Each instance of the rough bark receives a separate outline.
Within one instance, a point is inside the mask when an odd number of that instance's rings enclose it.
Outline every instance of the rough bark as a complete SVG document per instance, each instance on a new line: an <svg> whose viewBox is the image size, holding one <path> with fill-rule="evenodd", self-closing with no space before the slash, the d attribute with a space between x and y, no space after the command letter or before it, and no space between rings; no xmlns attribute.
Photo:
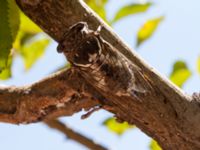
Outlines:
<svg viewBox="0 0 200 150"><path fill-rule="evenodd" d="M37 87L37 93L41 93L42 90L46 97L45 99L40 99L42 104L45 100L47 101L53 97L55 101L59 99L65 101L72 96L65 94L69 92L63 92L65 97L56 97L49 91L41 89L45 87L47 89L66 86L71 88L74 93L78 93L78 88L72 88L73 82L80 81L76 84L80 84L84 87L90 88L85 95L100 100L92 106L95 106L99 104L104 108L114 113L119 120L123 121L123 120L136 125L146 133L157 140L163 149L172 150L182 149L183 150L196 150L200 149L200 108L198 98L193 99L175 86L166 79L158 74L154 69L150 67L134 52L132 53L130 48L115 34L113 33L112 29L105 24L98 16L81 1L77 0L15 0L24 13L26 14L34 21L48 34L57 41L63 40L63 34L68 30L70 26L78 22L83 21L88 23L90 29L96 30L99 25L104 26L100 36L118 51L115 55L127 59L128 63L136 65L140 69L142 74L136 74L136 80L142 84L140 85L150 84L152 88L147 90L147 94L138 94L135 96L128 94L125 96L116 94L112 89L112 87L105 87L110 90L105 91L88 81L87 77L76 76L76 73L80 73L79 69L72 74L74 80L69 83L68 76L62 74L63 80L60 84L55 86L53 83L46 86L47 82L41 86L42 88ZM29 122L27 117L23 117L29 110L22 111L23 108L20 102L29 101L22 98L21 100L14 100L12 99L6 103L4 98L14 95L16 97L22 97L14 94L18 93L21 93L16 90L1 90L0 95L0 101L2 104L0 119L2 121L12 122L7 120L10 116L9 114L14 114L16 115L11 115L13 120L14 120L19 109L18 105L21 106L20 109L24 114L19 116L22 117L24 122ZM32 108L30 112L37 110L44 110L40 107L38 108L30 107ZM33 104L30 99L30 104L26 102L26 106ZM9 107L7 106L12 103L15 107ZM58 88L57 94L60 95L58 91L65 91ZM73 107L73 105L68 105L66 109ZM147 79L144 83L143 75ZM88 104L93 102L90 99ZM38 94L35 98L39 98ZM75 102L82 100L81 98ZM128 70L131 72L135 70ZM31 97L35 95L28 95ZM78 108L85 108L81 106ZM65 115L64 113L59 115ZM111 76L109 79L112 80Z"/></svg>
<svg viewBox="0 0 200 150"><path fill-rule="evenodd" d="M64 70L48 77L47 78L32 85L27 86L23 87L0 87L0 122L3 122L17 124L24 124L41 121L45 119L54 118L65 115L66 116L70 116L77 112L81 111L83 109L88 110L93 107L100 105L97 99L87 91L91 91L94 92L94 89L88 86L84 82L84 81L80 75L76 74L70 75L72 74L71 70ZM96 98L99 95L96 93Z"/></svg>

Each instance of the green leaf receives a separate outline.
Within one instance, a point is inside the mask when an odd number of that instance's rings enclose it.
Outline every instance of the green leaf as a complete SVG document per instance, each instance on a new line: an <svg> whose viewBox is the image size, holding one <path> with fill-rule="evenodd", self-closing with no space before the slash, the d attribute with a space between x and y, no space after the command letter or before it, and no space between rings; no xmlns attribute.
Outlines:
<svg viewBox="0 0 200 150"><path fill-rule="evenodd" d="M103 125L105 125L108 129L109 130L112 132L117 133L115 134L121 135L126 131L129 129L134 127L133 125L129 125L127 122L119 123L114 119L116 118L110 118L106 119L103 123Z"/></svg>
<svg viewBox="0 0 200 150"><path fill-rule="evenodd" d="M16 5L14 0L1 0L0 3L0 16L1 20L0 27L0 72L7 67L8 67L8 57L14 41L16 37L18 31L19 25L19 11Z"/></svg>
<svg viewBox="0 0 200 150"><path fill-rule="evenodd" d="M33 38L33 37L37 35L35 33L31 33L25 32L21 30L19 30L18 34L15 41L13 45L13 47L15 50L16 51L20 51L20 50L26 42Z"/></svg>
<svg viewBox="0 0 200 150"><path fill-rule="evenodd" d="M9 5L8 4L9 8L9 23L11 31L12 37L13 37L13 41L14 41L17 35L19 29L20 23L20 19L19 10L15 2L15 0L7 0Z"/></svg>
<svg viewBox="0 0 200 150"><path fill-rule="evenodd" d="M12 57L13 56L9 56L8 59L7 63L7 67L0 73L0 80L6 80L10 78L12 74L11 73Z"/></svg>
<svg viewBox="0 0 200 150"><path fill-rule="evenodd" d="M189 76L190 78L192 74L191 72L188 68L185 62L183 61L179 61L175 62L173 66L173 70L170 76L170 80L177 85L177 86L182 87L185 82L189 79Z"/></svg>
<svg viewBox="0 0 200 150"><path fill-rule="evenodd" d="M113 23L114 23L127 16L140 13L147 11L148 9L152 4L153 3L147 3L143 4L131 4L124 6L118 10L117 14L116 12L114 19L110 22Z"/></svg>
<svg viewBox="0 0 200 150"><path fill-rule="evenodd" d="M33 37L37 34L42 32L42 30L33 22L26 16L21 12L20 15L20 29L18 33L15 41L13 45L14 49L19 51L20 49L23 45L27 41Z"/></svg>
<svg viewBox="0 0 200 150"><path fill-rule="evenodd" d="M45 50L49 43L50 42L49 39L42 39L40 40L28 42L22 47L20 52L23 57L25 65L25 69L27 70L31 68L34 63L43 55Z"/></svg>
<svg viewBox="0 0 200 150"><path fill-rule="evenodd" d="M86 3L100 16L103 20L107 22L107 20L105 6L107 4L108 0L85 0Z"/></svg>
<svg viewBox="0 0 200 150"><path fill-rule="evenodd" d="M15 47L15 52L18 52L22 57L24 61L25 67L26 70L30 69L37 60L41 57L44 52L46 47L49 43L49 39L37 40L38 39L36 36L41 33L42 33L42 30L33 22L26 16L21 12L20 15L21 24L20 25L20 29L18 33L17 37L13 45L14 49Z"/></svg>
<svg viewBox="0 0 200 150"><path fill-rule="evenodd" d="M197 70L200 75L200 55L197 60Z"/></svg>
<svg viewBox="0 0 200 150"><path fill-rule="evenodd" d="M158 144L155 140L152 140L149 147L150 147L150 150L162 150Z"/></svg>
<svg viewBox="0 0 200 150"><path fill-rule="evenodd" d="M21 11L20 16L21 23L20 26L20 30L23 32L31 34L34 34L42 32L42 30L32 21L23 13Z"/></svg>
<svg viewBox="0 0 200 150"><path fill-rule="evenodd" d="M137 46L138 46L145 41L151 37L157 28L158 26L164 18L162 15L161 17L155 18L147 21L139 30L137 34Z"/></svg>

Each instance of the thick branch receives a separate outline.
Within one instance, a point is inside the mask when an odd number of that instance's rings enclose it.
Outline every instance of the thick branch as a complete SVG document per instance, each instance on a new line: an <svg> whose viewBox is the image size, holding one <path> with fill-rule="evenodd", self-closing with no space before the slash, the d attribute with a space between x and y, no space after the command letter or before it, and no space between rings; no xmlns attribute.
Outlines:
<svg viewBox="0 0 200 150"><path fill-rule="evenodd" d="M86 91L95 91L91 87L87 87L87 86L82 79L78 74L70 75L72 74L71 70L67 70L55 74L39 82L29 86L18 88L14 87L4 88L0 88L0 122L15 123L13 124L23 123L27 123L36 122L42 120L46 118L54 118L60 116L67 115L65 116L70 116L79 111L83 109L87 110L95 106L99 105L99 102L93 97L95 96L90 94Z"/></svg>
<svg viewBox="0 0 200 150"><path fill-rule="evenodd" d="M106 150L106 148L104 148L104 147L100 145L95 143L95 142L88 138L82 135L81 134L74 131L61 122L57 120L48 120L44 122L50 127L54 129L56 129L66 135L67 137L68 138L80 143L92 150Z"/></svg>
<svg viewBox="0 0 200 150"><path fill-rule="evenodd" d="M184 93L168 81L162 77L154 70L150 67L136 54L131 52L130 48L125 45L117 35L113 33L111 29L92 11L81 1L77 0L16 0L22 11L28 15L33 20L47 33L57 41L63 40L63 35L68 29L72 25L80 21L84 21L88 23L90 28L94 30L101 24L104 27L101 36L119 51L127 58L131 61L129 62L139 67L150 85L152 86L152 89L148 91L148 95L137 95L140 101L138 101L132 96L120 96L113 92L111 87L106 91L102 90L89 83L107 99L109 99L103 103L112 106L111 110L118 118L135 124L145 132L156 139L164 149L176 150L177 149L196 150L200 149L200 111L198 101L190 101L193 99ZM141 76L137 74L137 81L143 81ZM85 82L85 78L80 79ZM92 90L90 95L93 95ZM117 53L116 56L121 55Z"/></svg>

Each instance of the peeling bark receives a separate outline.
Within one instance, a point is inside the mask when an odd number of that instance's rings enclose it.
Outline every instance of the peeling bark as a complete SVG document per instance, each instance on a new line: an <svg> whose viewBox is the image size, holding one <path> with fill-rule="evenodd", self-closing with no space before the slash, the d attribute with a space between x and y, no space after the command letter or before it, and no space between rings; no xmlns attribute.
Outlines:
<svg viewBox="0 0 200 150"><path fill-rule="evenodd" d="M30 119L25 116L29 116L25 113L41 114L41 110L48 107L44 104L51 102L51 99L64 101L65 102L71 101L72 93L79 93L77 89L81 84L88 88L86 96L88 101L86 106L95 101L89 100L92 98L100 100L93 105L100 105L104 108L114 113L118 120L123 120L136 125L143 131L152 137L156 139L163 149L171 150L175 150L179 149L184 150L200 150L200 109L198 99L187 95L182 91L166 79L158 74L155 70L150 67L134 52L132 53L130 48L124 44L124 42L89 8L80 0L15 0L24 13L26 14L34 21L48 34L57 41L61 41L69 27L81 21L87 22L90 29L95 30L100 24L103 28L100 37L112 46L111 50L116 49L113 53L117 56L121 55L130 62L130 64L137 66L142 71L142 75L137 75L137 82L142 81L141 85L146 83L141 80L143 74L148 79L148 83L152 86L152 90L148 90L148 94L141 94L137 95L138 101L133 95L119 96L110 86L106 91L96 86L90 82L83 76L79 74L79 76L73 75L73 80L72 81L77 83L76 88L71 88L72 84L69 79L72 79L67 75L61 75L63 80L63 81L48 85L49 81L47 79L44 85L39 83L32 87L42 86L36 90L32 89L32 95L24 96L26 92L22 89L6 90L0 90L0 113L0 120L6 122L11 115L13 120L15 120L16 115L24 118L18 122L31 122L37 118L33 115L34 117ZM45 95L45 99L36 99L39 105L34 105L35 101L26 99L33 97L38 98L40 94ZM23 97L18 100L13 100L13 97ZM58 89L55 91L48 91L49 87L52 89ZM69 114L72 114L77 111L72 109ZM31 109L26 110L24 106L29 106ZM71 92L64 91L69 87ZM75 104L65 108L70 108L77 105ZM4 102L8 97L12 98L6 102ZM16 110L20 110L24 113L20 113ZM83 99L81 98L75 102L78 102ZM77 108L84 108L82 105ZM75 73L80 73L80 71L75 71ZM7 105L12 104L11 107ZM65 115L64 113L60 115Z"/></svg>

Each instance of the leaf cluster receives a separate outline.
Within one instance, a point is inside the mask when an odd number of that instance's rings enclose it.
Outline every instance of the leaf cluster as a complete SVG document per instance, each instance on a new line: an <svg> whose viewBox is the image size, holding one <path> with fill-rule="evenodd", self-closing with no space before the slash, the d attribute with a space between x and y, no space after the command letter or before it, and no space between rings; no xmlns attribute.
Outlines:
<svg viewBox="0 0 200 150"><path fill-rule="evenodd" d="M9 79L12 75L12 71L11 70L14 59L18 56L19 56L23 59L25 68L26 71L30 69L35 63L44 53L46 48L49 44L50 42L50 38L42 32L42 30L26 16L20 11L15 3L15 0L4 0L0 1L0 16L1 20L0 29L0 79L3 80Z"/></svg>

